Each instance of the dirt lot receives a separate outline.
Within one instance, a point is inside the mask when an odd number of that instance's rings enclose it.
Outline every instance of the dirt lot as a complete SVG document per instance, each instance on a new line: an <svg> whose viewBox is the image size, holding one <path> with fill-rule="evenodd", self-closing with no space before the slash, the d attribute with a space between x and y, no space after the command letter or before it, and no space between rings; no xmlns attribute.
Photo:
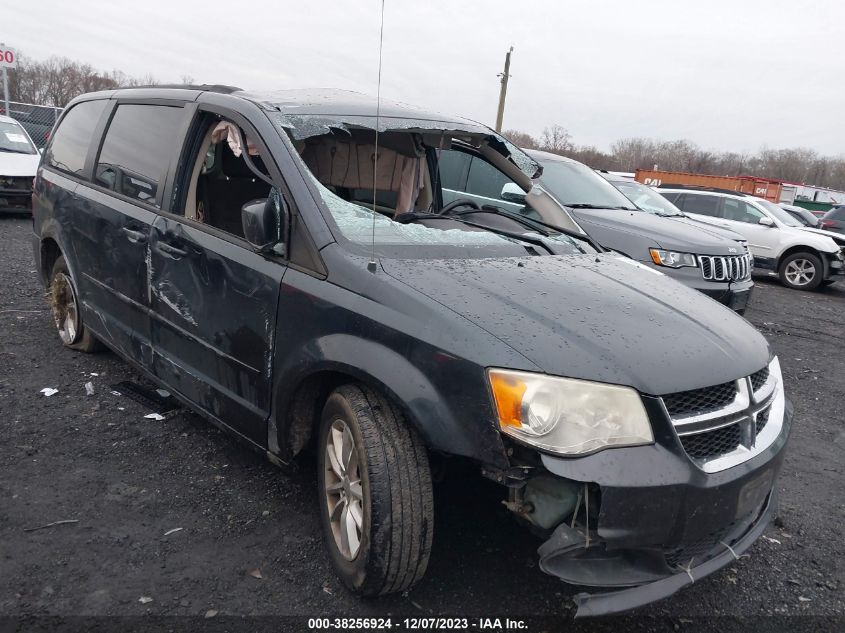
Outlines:
<svg viewBox="0 0 845 633"><path fill-rule="evenodd" d="M294 469L282 472L197 416L181 411L161 422L143 418L149 411L130 399L110 394L109 384L138 377L111 353L87 355L64 351L55 333L32 262L29 219L0 218L0 512L0 615L201 615L213 609L221 614L260 615L424 616L442 614L485 616L571 615L570 588L538 570L535 553L537 542L513 522L497 500L495 486L480 486L474 475L436 488L436 522L433 555L426 579L408 594L364 602L351 596L336 581L320 540L313 460L306 459ZM796 407L793 437L781 479L781 518L740 562L639 613L680 619L715 614L738 616L811 614L845 616L843 447L843 403L845 399L845 282L816 293L791 292L770 281L760 281L747 316L766 336L782 360L788 392ZM60 520L79 521L36 531L24 530ZM59 389L51 398L38 393L44 386ZM83 384L91 380L96 392L88 397ZM820 628L834 628L834 621L823 620Z"/></svg>

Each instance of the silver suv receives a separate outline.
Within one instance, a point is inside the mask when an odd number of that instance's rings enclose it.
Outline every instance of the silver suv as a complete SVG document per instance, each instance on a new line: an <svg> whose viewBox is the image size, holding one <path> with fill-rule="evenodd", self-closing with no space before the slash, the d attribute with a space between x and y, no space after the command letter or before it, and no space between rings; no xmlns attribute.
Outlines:
<svg viewBox="0 0 845 633"><path fill-rule="evenodd" d="M805 227L777 205L761 198L726 190L670 185L657 190L690 217L718 226L732 230L746 238L754 258L755 273L761 270L779 277L783 284L794 289L812 290L823 284L829 284L845 276L845 255L842 248L830 237Z"/></svg>

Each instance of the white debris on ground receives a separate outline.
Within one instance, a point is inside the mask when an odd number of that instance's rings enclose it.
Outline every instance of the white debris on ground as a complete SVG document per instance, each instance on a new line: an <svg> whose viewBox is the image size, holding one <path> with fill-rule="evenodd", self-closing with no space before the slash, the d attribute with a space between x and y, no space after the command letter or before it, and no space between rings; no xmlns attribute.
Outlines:
<svg viewBox="0 0 845 633"><path fill-rule="evenodd" d="M46 387L40 390L40 391L45 397L49 397L57 393L58 393L58 389L54 388Z"/></svg>

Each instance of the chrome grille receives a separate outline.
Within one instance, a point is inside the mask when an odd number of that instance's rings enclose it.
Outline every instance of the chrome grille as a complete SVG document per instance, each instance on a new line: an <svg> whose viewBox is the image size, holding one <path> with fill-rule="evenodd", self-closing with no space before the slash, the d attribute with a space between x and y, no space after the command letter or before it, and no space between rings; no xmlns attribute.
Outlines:
<svg viewBox="0 0 845 633"><path fill-rule="evenodd" d="M747 253L743 255L731 256L715 256L699 255L698 258L703 278L710 281L737 281L750 278L751 270L751 256Z"/></svg>
<svg viewBox="0 0 845 633"><path fill-rule="evenodd" d="M732 424L714 430L681 437L681 442L686 452L692 457L698 459L706 459L733 451L741 444L741 431L738 424Z"/></svg>
<svg viewBox="0 0 845 633"><path fill-rule="evenodd" d="M752 390L755 392L759 391L767 381L769 376L769 371L768 367L767 367L751 375L750 378L752 386Z"/></svg>
<svg viewBox="0 0 845 633"><path fill-rule="evenodd" d="M675 417L720 408L732 403L737 393L736 383L732 381L715 386L675 393L662 397L670 417Z"/></svg>
<svg viewBox="0 0 845 633"><path fill-rule="evenodd" d="M662 402L675 430L680 445L691 460L706 472L717 472L751 458L776 440L783 424L784 403L782 386L778 375L767 367L737 380L716 385L662 396Z"/></svg>
<svg viewBox="0 0 845 633"><path fill-rule="evenodd" d="M758 436L763 430L768 422L770 411L770 407L758 413L756 417L755 424L755 431Z"/></svg>

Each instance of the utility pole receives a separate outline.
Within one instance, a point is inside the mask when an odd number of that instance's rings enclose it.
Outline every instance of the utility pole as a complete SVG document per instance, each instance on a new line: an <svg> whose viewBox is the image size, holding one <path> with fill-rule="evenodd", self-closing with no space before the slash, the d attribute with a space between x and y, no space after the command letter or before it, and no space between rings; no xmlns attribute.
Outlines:
<svg viewBox="0 0 845 633"><path fill-rule="evenodd" d="M509 71L511 56L513 49L512 45L506 55L504 69L503 73L496 75L501 78L501 84L497 116L495 130L500 133L502 128L505 102L507 90L508 80L510 76Z"/></svg>

